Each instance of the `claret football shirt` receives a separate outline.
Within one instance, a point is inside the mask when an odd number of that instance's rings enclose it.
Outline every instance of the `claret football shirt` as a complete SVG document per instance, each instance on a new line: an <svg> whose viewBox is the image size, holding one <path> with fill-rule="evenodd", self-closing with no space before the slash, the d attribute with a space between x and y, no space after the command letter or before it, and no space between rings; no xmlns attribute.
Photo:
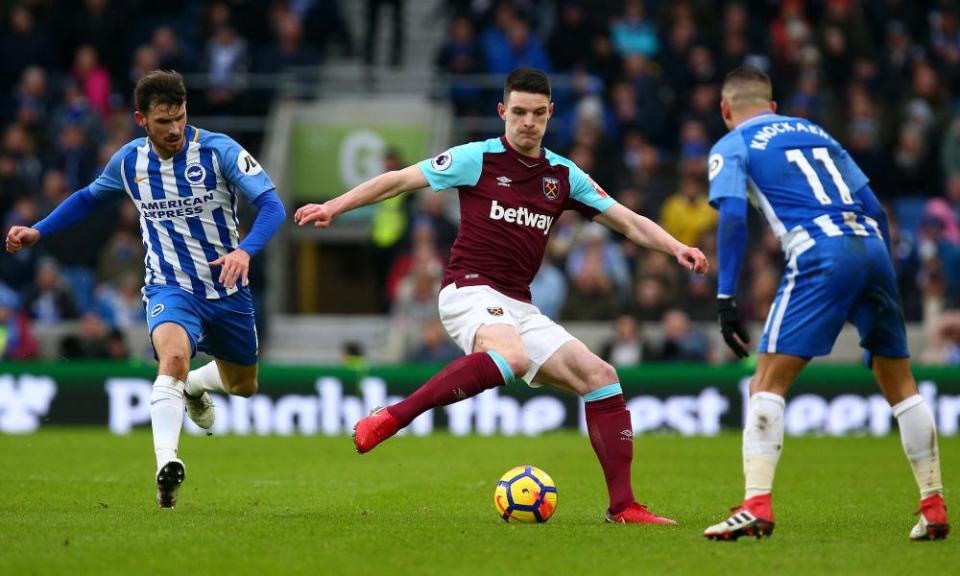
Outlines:
<svg viewBox="0 0 960 576"><path fill-rule="evenodd" d="M510 297L530 303L529 285L539 269L553 223L564 210L574 209L589 219L610 208L615 203L590 177L568 159L544 149L539 158L527 157L512 149L504 136L454 147L432 159L421 161L418 166L435 192L455 187L459 190L461 219L459 234L451 250L450 261L442 285L455 283L459 286L487 285Z"/></svg>

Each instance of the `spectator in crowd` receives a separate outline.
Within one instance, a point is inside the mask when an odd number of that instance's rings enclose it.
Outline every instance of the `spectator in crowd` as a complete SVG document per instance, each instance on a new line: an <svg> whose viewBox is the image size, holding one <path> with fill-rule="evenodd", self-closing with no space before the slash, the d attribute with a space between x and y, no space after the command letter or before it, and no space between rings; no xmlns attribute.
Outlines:
<svg viewBox="0 0 960 576"><path fill-rule="evenodd" d="M611 28L611 35L615 49L622 55L640 54L646 57L655 56L659 50L659 41L654 23L647 19L646 10L643 0L625 0L622 12L616 19Z"/></svg>
<svg viewBox="0 0 960 576"><path fill-rule="evenodd" d="M212 37L208 40L201 66L206 73L210 87L206 94L206 105L211 112L229 113L239 113L243 106L242 99L243 91L246 87L245 75L249 68L249 52L246 40L237 34L236 30L228 23L222 23L217 26Z"/></svg>
<svg viewBox="0 0 960 576"><path fill-rule="evenodd" d="M390 63L393 67L399 67L403 62L403 54L405 34L404 11L405 11L404 0L367 0L366 5L364 54L363 52L364 63L368 66L372 65L375 59L374 55L380 20L379 16L381 8L385 6L391 8L392 18L391 42L389 51Z"/></svg>
<svg viewBox="0 0 960 576"><path fill-rule="evenodd" d="M390 313L390 330L385 356L394 359L403 359L420 340L419 330L427 320L440 320L436 304L436 295L440 287L440 272L427 267L414 268L400 285Z"/></svg>
<svg viewBox="0 0 960 576"><path fill-rule="evenodd" d="M13 160L16 172L31 189L36 189L42 178L43 167L42 162L37 153L33 140L25 129L17 124L10 124L3 133L3 153Z"/></svg>
<svg viewBox="0 0 960 576"><path fill-rule="evenodd" d="M53 159L50 163L51 167L61 171L65 175L68 188L72 191L78 189L94 178L97 165L97 149L88 139L81 124L69 123L63 127L54 151Z"/></svg>
<svg viewBox="0 0 960 576"><path fill-rule="evenodd" d="M943 171L949 176L960 174L960 105L956 105L953 117L948 127L944 132L944 138L941 149L941 160Z"/></svg>
<svg viewBox="0 0 960 576"><path fill-rule="evenodd" d="M65 335L60 342L60 357L66 360L86 360L109 359L108 343L109 329L97 312L88 312L82 316L78 333Z"/></svg>
<svg viewBox="0 0 960 576"><path fill-rule="evenodd" d="M706 181L700 178L687 176L681 180L678 191L666 199L661 210L660 223L667 231L681 242L688 245L698 245L697 241L702 237L704 233L715 228L718 220L717 212L709 205L706 192Z"/></svg>
<svg viewBox="0 0 960 576"><path fill-rule="evenodd" d="M29 195L29 186L23 177L18 173L16 162L13 156L0 151L0 214L7 215L18 200Z"/></svg>
<svg viewBox="0 0 960 576"><path fill-rule="evenodd" d="M127 72L126 83L126 88L128 92L132 92L137 82L150 71L160 68L160 58L157 50L153 45L145 44L138 47L134 53L131 65Z"/></svg>
<svg viewBox="0 0 960 576"><path fill-rule="evenodd" d="M321 57L319 51L312 45L304 41L303 26L300 18L291 12L283 12L275 18L273 24L275 43L261 53L259 67L263 72L278 72L286 70L292 67L308 67L320 65Z"/></svg>
<svg viewBox="0 0 960 576"><path fill-rule="evenodd" d="M79 317L76 303L69 289L64 283L59 267L55 261L46 258L38 264L34 282L25 289L24 306L31 319L42 325L54 325L66 320L71 320Z"/></svg>
<svg viewBox="0 0 960 576"><path fill-rule="evenodd" d="M15 292L0 283L0 360L28 360L37 358L39 354L39 344L33 333L28 317L19 307L19 300Z"/></svg>
<svg viewBox="0 0 960 576"><path fill-rule="evenodd" d="M172 27L167 25L161 25L154 29L149 46L154 52L156 56L157 66L147 69L147 71L158 68L183 72L193 69L193 56Z"/></svg>
<svg viewBox="0 0 960 576"><path fill-rule="evenodd" d="M94 309L103 319L111 327L127 328L141 324L146 321L142 295L140 290L143 284L142 275L128 274L110 283L98 284L94 296Z"/></svg>
<svg viewBox="0 0 960 576"><path fill-rule="evenodd" d="M960 366L960 310L951 310L944 313L931 325L927 335L928 344L922 355L922 361L929 364L937 365Z"/></svg>
<svg viewBox="0 0 960 576"><path fill-rule="evenodd" d="M549 37L547 44L549 57L556 71L568 72L588 64L592 41L595 31L586 13L585 0L560 0L558 20Z"/></svg>
<svg viewBox="0 0 960 576"><path fill-rule="evenodd" d="M84 45L89 45L94 49L104 63L109 74L114 75L122 73L124 66L124 50L117 50L117 39L123 37L129 24L129 3L121 0L85 0L82 2L70 3L66 6L58 5L58 10L63 10L62 22L58 26L66 41L61 44L61 52L66 52L64 56L73 58L74 53L65 51ZM79 6L69 6L74 3Z"/></svg>
<svg viewBox="0 0 960 576"><path fill-rule="evenodd" d="M46 34L37 25L35 17L26 4L17 2L10 7L7 25L0 29L0 54L4 54L0 61L0 92L6 95L25 69L31 66L39 66L47 70L53 63L53 53Z"/></svg>
<svg viewBox="0 0 960 576"><path fill-rule="evenodd" d="M101 118L105 118L109 115L111 108L110 98L111 94L111 85L109 72L100 64L98 53L95 48L88 44L78 47L75 57L73 69L71 73L88 101Z"/></svg>
<svg viewBox="0 0 960 576"><path fill-rule="evenodd" d="M629 315L621 315L616 319L614 337L601 347L601 358L615 366L631 366L639 364L643 361L644 341L640 325L634 317Z"/></svg>
<svg viewBox="0 0 960 576"><path fill-rule="evenodd" d="M666 362L707 362L710 358L710 342L707 336L692 325L688 316L684 311L676 308L667 311L662 319L663 336L657 347L651 351L651 360Z"/></svg>
<svg viewBox="0 0 960 576"><path fill-rule="evenodd" d="M506 75L515 68L524 66L537 68L546 71L552 69L546 50L538 36L531 33L529 22L523 18L514 18L508 21L507 26L504 32L506 43L505 49L486 52L486 59L489 73Z"/></svg>
<svg viewBox="0 0 960 576"><path fill-rule="evenodd" d="M11 119L24 130L32 139L41 154L46 151L47 134L44 129L48 120L52 105L53 95L50 88L49 78L45 70L38 66L31 66L24 70L21 80L13 97L13 108Z"/></svg>
<svg viewBox="0 0 960 576"><path fill-rule="evenodd" d="M129 361L132 357L127 343L125 333L120 329L115 327L108 330L105 342L105 359L113 361Z"/></svg>
<svg viewBox="0 0 960 576"><path fill-rule="evenodd" d="M357 341L350 340L341 343L341 361L344 367L359 372L365 372L369 367L363 344Z"/></svg>
<svg viewBox="0 0 960 576"><path fill-rule="evenodd" d="M471 81L456 80L456 75L474 75L483 73L487 67L482 48L477 39L473 23L467 17L457 17L452 21L447 39L438 52L435 63L439 72L451 78L450 90L448 94L456 115L480 114L484 112L483 91Z"/></svg>
<svg viewBox="0 0 960 576"><path fill-rule="evenodd" d="M583 251L575 273L571 278L568 292L560 315L563 320L611 320L621 312L621 299L617 292L615 283L612 276L604 265L603 244L592 241Z"/></svg>
<svg viewBox="0 0 960 576"><path fill-rule="evenodd" d="M426 319L420 328L421 341L407 356L407 362L422 363L446 364L463 355L462 351L453 343L447 335L441 322L436 319Z"/></svg>
<svg viewBox="0 0 960 576"><path fill-rule="evenodd" d="M670 305L670 300L664 280L656 275L640 275L635 283L634 300L631 307L630 314L641 321L658 321Z"/></svg>
<svg viewBox="0 0 960 576"><path fill-rule="evenodd" d="M125 283L128 278L143 278L143 263L145 255L141 238L130 229L126 227L121 226L115 228L112 235L99 254L96 271L96 279L98 283L119 285ZM133 205L125 202L124 207ZM121 211L126 212L125 208Z"/></svg>
<svg viewBox="0 0 960 576"><path fill-rule="evenodd" d="M560 313L566 299L567 291L567 278L561 270L551 262L550 252L546 251L540 268L530 285L531 301L543 314L552 320L556 321L560 319Z"/></svg>
<svg viewBox="0 0 960 576"><path fill-rule="evenodd" d="M432 229L435 247L440 254L448 254L454 242L458 231L458 227L451 217L448 211L448 195L426 190L420 193L418 209L414 217L412 229L416 230L419 226L426 226Z"/></svg>
<svg viewBox="0 0 960 576"><path fill-rule="evenodd" d="M41 253L39 248L30 247L13 254L4 251L0 252L0 281L21 295L25 294L30 288L36 273L38 261ZM4 229L17 225L29 225L37 220L38 214L35 201L26 195L15 199L12 207L4 216Z"/></svg>
<svg viewBox="0 0 960 576"><path fill-rule="evenodd" d="M587 260L592 259L598 260L604 275L608 277L615 290L614 297L620 301L624 300L630 291L630 281L629 268L623 254L611 239L609 228L590 221L581 228L577 238L577 244L570 253L567 262L567 275L572 278L579 277L583 267L587 265Z"/></svg>

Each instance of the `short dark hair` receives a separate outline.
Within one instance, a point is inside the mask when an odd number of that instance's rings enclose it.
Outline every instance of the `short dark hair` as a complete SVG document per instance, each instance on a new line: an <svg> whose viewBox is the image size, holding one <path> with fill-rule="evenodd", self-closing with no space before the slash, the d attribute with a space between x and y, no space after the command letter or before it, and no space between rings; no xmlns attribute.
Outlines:
<svg viewBox="0 0 960 576"><path fill-rule="evenodd" d="M175 108L181 107L186 101L186 90L183 78L178 72L167 70L155 70L146 74L137 82L134 92L135 108L143 114L147 114L153 106L160 105Z"/></svg>
<svg viewBox="0 0 960 576"><path fill-rule="evenodd" d="M750 101L764 101L768 102L772 100L772 84L769 76L759 69L748 66L741 66L734 69L727 74L724 81L722 91L722 97L734 105Z"/></svg>
<svg viewBox="0 0 960 576"><path fill-rule="evenodd" d="M549 99L551 96L551 90L550 81L547 75L539 69L527 67L521 67L513 70L507 77L504 86L503 101L506 102L511 91L515 91L546 95Z"/></svg>

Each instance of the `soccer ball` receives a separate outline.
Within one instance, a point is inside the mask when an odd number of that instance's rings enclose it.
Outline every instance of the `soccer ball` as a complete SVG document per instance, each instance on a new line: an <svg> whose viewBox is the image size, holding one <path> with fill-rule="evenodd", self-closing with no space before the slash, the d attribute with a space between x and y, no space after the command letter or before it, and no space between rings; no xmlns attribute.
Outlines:
<svg viewBox="0 0 960 576"><path fill-rule="evenodd" d="M494 501L498 513L504 521L511 522L538 523L546 522L555 512L558 500L557 488L552 478L542 470L529 465L515 467L507 471L498 482L495 490Z"/></svg>

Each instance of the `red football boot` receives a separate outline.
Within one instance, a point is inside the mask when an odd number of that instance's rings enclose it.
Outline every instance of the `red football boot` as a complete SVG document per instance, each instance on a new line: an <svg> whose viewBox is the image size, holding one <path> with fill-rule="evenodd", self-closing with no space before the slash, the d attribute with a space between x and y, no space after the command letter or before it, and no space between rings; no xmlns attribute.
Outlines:
<svg viewBox="0 0 960 576"><path fill-rule="evenodd" d="M608 523L626 523L647 524L676 525L677 522L668 518L658 516L650 511L646 506L638 503L634 503L618 514L614 515L608 510L605 520Z"/></svg>
<svg viewBox="0 0 960 576"><path fill-rule="evenodd" d="M741 536L754 536L759 539L764 536L772 535L774 526L771 497L769 493L745 500L741 506L732 509L732 515L724 521L709 527L704 531L704 536L709 539L727 541L737 540Z"/></svg>
<svg viewBox="0 0 960 576"><path fill-rule="evenodd" d="M920 517L910 534L910 538L915 541L926 540L941 540L947 537L950 527L948 522L945 503L941 494L935 494L921 500L920 507L917 513Z"/></svg>
<svg viewBox="0 0 960 576"><path fill-rule="evenodd" d="M386 408L381 407L374 410L367 416L358 421L354 428L353 438L357 452L361 454L368 452L385 440L396 434L399 429L399 424Z"/></svg>

